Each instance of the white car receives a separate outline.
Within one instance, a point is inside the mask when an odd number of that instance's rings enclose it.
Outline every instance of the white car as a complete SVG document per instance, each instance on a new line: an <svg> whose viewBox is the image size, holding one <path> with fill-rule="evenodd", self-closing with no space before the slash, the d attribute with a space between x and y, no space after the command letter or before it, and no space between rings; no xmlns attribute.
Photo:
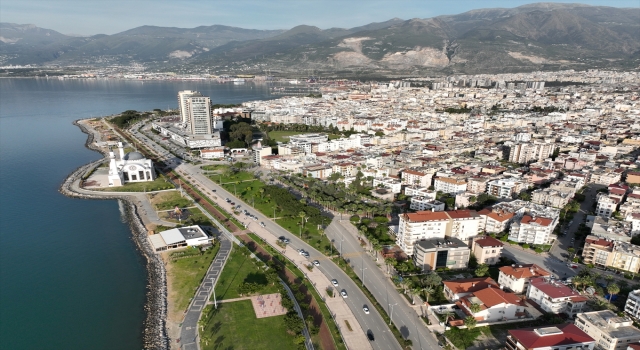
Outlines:
<svg viewBox="0 0 640 350"><path fill-rule="evenodd" d="M343 289L340 293L342 297L343 298L345 298L345 300L348 296L346 291L344 290Z"/></svg>
<svg viewBox="0 0 640 350"><path fill-rule="evenodd" d="M369 314L370 314L369 308L365 305L363 308L364 313L368 315Z"/></svg>
<svg viewBox="0 0 640 350"><path fill-rule="evenodd" d="M320 264L318 260L315 260L312 262L314 266L319 266Z"/></svg>
<svg viewBox="0 0 640 350"><path fill-rule="evenodd" d="M332 279L331 282L333 285L333 286L337 287L338 285L338 281L336 279Z"/></svg>
<svg viewBox="0 0 640 350"><path fill-rule="evenodd" d="M261 222L260 225L264 228L266 226L264 222Z"/></svg>

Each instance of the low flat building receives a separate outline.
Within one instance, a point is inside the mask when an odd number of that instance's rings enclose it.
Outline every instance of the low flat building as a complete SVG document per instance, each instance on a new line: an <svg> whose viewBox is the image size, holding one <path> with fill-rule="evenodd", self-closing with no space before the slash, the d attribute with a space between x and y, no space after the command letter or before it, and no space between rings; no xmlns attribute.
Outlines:
<svg viewBox="0 0 640 350"><path fill-rule="evenodd" d="M549 272L541 268L535 264L515 264L511 266L504 266L499 269L500 270L498 282L500 286L516 293L524 293L526 292L531 279L537 277L543 277L550 276Z"/></svg>
<svg viewBox="0 0 640 350"><path fill-rule="evenodd" d="M217 147L219 148L203 149L200 151L202 159L213 159L224 158L224 148L222 147Z"/></svg>
<svg viewBox="0 0 640 350"><path fill-rule="evenodd" d="M511 350L573 350L593 350L595 343L594 339L573 324L567 323L558 325L535 328L528 328L509 330L506 343L506 349Z"/></svg>
<svg viewBox="0 0 640 350"><path fill-rule="evenodd" d="M171 229L149 236L149 241L156 252L158 252L185 247L190 246L197 246L206 244L214 240L208 236L199 225Z"/></svg>
<svg viewBox="0 0 640 350"><path fill-rule="evenodd" d="M527 293L527 298L537 303L544 311L555 314L564 313L571 317L576 314L584 311L588 298L581 295L572 289L551 279L542 277L531 278Z"/></svg>
<svg viewBox="0 0 640 350"><path fill-rule="evenodd" d="M595 349L602 350L614 350L625 349L628 344L640 341L640 330L633 326L633 321L629 318L620 317L610 310L604 310L576 314L575 325L595 340Z"/></svg>
<svg viewBox="0 0 640 350"><path fill-rule="evenodd" d="M502 252L504 244L499 240L489 236L484 236L476 238L472 244L472 249L473 253L476 258L478 263L481 264L493 265L499 262Z"/></svg>
<svg viewBox="0 0 640 350"><path fill-rule="evenodd" d="M413 257L415 265L420 267L425 271L430 271L439 268L460 269L468 267L470 252L467 244L458 239L448 237L444 239L438 239L420 240L415 243Z"/></svg>

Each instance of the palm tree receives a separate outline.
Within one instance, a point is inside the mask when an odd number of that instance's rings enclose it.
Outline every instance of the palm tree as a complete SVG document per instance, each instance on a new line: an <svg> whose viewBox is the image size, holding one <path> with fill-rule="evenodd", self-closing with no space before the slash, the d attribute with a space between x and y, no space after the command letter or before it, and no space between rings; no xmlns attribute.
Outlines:
<svg viewBox="0 0 640 350"><path fill-rule="evenodd" d="M385 258L385 263L387 264L388 270L387 272L389 273L389 267L395 267L398 263L396 259L391 257L387 257L389 258Z"/></svg>
<svg viewBox="0 0 640 350"><path fill-rule="evenodd" d="M477 321L476 320L473 316L469 316L465 318L464 322L467 327L467 328L471 329L475 327L477 325Z"/></svg>
<svg viewBox="0 0 640 350"><path fill-rule="evenodd" d="M410 291L413 296L412 300L417 296L419 296L419 294L422 290L423 289L416 285L413 285ZM412 301L412 305L414 302L415 301Z"/></svg>
<svg viewBox="0 0 640 350"><path fill-rule="evenodd" d="M611 302L612 296L618 294L620 291L620 287L615 283L613 283L606 287L610 295L609 299L609 303Z"/></svg>
<svg viewBox="0 0 640 350"><path fill-rule="evenodd" d="M442 314L445 318L445 324L451 319L454 317L454 313L450 311L447 311Z"/></svg>
<svg viewBox="0 0 640 350"><path fill-rule="evenodd" d="M476 313L480 312L482 309L481 305L480 305L476 303L471 303L469 307L470 311L475 314Z"/></svg>
<svg viewBox="0 0 640 350"><path fill-rule="evenodd" d="M426 298L426 300L427 304L429 300L429 296L433 294L435 291L435 289L434 288L430 286L427 286L422 289L422 290Z"/></svg>
<svg viewBox="0 0 640 350"><path fill-rule="evenodd" d="M607 288L609 285L614 279L615 278L611 275L606 275L604 278L607 283Z"/></svg>

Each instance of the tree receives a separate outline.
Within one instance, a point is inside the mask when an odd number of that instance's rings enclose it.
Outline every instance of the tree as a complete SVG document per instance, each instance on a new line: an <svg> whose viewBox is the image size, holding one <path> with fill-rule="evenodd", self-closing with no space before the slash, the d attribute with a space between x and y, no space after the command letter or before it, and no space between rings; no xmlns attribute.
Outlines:
<svg viewBox="0 0 640 350"><path fill-rule="evenodd" d="M470 311L475 314L476 313L480 312L482 309L481 305L480 305L476 303L471 303L469 307Z"/></svg>
<svg viewBox="0 0 640 350"><path fill-rule="evenodd" d="M615 278L611 275L606 275L604 278L607 283L607 287L609 286L614 279Z"/></svg>
<svg viewBox="0 0 640 350"><path fill-rule="evenodd" d="M396 259L391 257L387 257L389 258L385 258L385 264L387 264L388 270L388 274L389 272L389 267L395 267L398 263Z"/></svg>
<svg viewBox="0 0 640 350"><path fill-rule="evenodd" d="M477 324L477 323L476 319L472 316L469 316L465 318L464 322L466 326L470 329L474 328Z"/></svg>
<svg viewBox="0 0 640 350"><path fill-rule="evenodd" d="M611 302L613 295L615 295L619 293L620 292L620 288L617 283L613 283L607 286L607 290L609 293L610 294L609 299L609 303Z"/></svg>
<svg viewBox="0 0 640 350"><path fill-rule="evenodd" d="M575 248L571 247L570 246L567 250L567 251L571 256L572 259L573 257L573 253L575 252Z"/></svg>
<svg viewBox="0 0 640 350"><path fill-rule="evenodd" d="M442 278L437 274L433 272L426 275L425 275L424 279L424 283L429 286L434 287L440 285L442 281Z"/></svg>
<svg viewBox="0 0 640 350"><path fill-rule="evenodd" d="M475 273L477 277L481 277L485 276L488 272L489 268L488 265L484 264L481 264L476 268Z"/></svg>
<svg viewBox="0 0 640 350"><path fill-rule="evenodd" d="M302 321L298 316L298 315L294 310L290 311L285 315L284 322L287 329L295 333L300 333L304 327Z"/></svg>
<svg viewBox="0 0 640 350"><path fill-rule="evenodd" d="M422 290L426 298L426 300L427 304L429 300L429 296L433 294L435 291L435 289L434 288L430 286L427 286L422 289Z"/></svg>

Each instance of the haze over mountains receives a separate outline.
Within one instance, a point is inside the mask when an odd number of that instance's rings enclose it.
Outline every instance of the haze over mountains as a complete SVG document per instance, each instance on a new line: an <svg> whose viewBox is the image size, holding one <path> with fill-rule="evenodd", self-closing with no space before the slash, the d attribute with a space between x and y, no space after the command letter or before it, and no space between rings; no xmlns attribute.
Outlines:
<svg viewBox="0 0 640 350"><path fill-rule="evenodd" d="M97 35L89 37L75 37L30 25L0 23L0 65L76 65L97 66L139 63L153 69L163 70L207 68L211 72L231 72L260 73L267 69L280 71L353 72L366 75L374 71L382 75L428 73L491 73L559 69L581 69L594 68L637 69L640 65L640 8L617 8L570 4L538 3L510 9L479 9L460 14L423 19L402 20L397 18L348 29L334 28L323 30L316 27L301 25L288 30L256 30L217 25L188 29L165 27L143 26L113 35Z"/></svg>

